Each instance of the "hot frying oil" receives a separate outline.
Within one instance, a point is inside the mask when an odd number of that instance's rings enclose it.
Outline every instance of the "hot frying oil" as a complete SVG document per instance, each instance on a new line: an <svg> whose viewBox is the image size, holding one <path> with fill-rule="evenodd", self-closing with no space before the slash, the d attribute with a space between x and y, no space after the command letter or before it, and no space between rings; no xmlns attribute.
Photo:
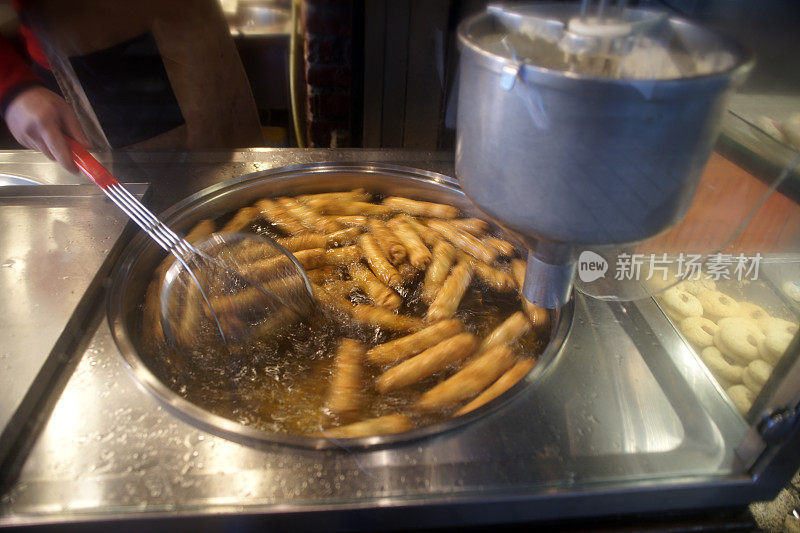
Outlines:
<svg viewBox="0 0 800 533"><path fill-rule="evenodd" d="M372 347L405 335L356 324L333 311L318 309L301 323L287 325L271 337L254 341L236 353L229 353L219 347L179 351L161 344L144 347L145 359L153 371L173 390L189 401L216 414L262 430L295 434L312 434L354 420L339 420L325 408L333 373L335 353L342 338L352 338ZM421 414L411 407L421 394L456 371L448 368L411 386L386 394L379 393L374 385L376 379L385 369L365 362L363 366L361 420L394 413L409 415L417 428L441 421L451 416L452 410ZM465 326L466 330L481 338L522 307L518 294L496 292L474 279L455 315ZM424 318L428 306L420 299L422 275L419 275L408 287L400 313ZM548 340L532 331L517 344L517 354L534 357L542 352ZM283 236L277 229L258 220L249 230L276 238ZM355 291L349 295L352 303L370 302L362 292Z"/></svg>

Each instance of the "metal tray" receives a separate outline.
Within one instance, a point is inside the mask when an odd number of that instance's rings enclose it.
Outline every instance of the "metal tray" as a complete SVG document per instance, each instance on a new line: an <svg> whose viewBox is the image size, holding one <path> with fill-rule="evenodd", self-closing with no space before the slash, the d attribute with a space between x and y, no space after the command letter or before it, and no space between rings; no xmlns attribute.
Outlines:
<svg viewBox="0 0 800 533"><path fill-rule="evenodd" d="M94 306L105 276L109 273L122 246L117 244L129 220L93 185L43 185L9 174L0 174L0 267L0 289L5 297L0 304L0 358L3 368L0 379L0 463L17 443L19 437L29 431L41 402L54 390L53 380L71 366L67 354L84 334L83 325ZM128 190L141 198L147 191L147 184L125 184Z"/></svg>

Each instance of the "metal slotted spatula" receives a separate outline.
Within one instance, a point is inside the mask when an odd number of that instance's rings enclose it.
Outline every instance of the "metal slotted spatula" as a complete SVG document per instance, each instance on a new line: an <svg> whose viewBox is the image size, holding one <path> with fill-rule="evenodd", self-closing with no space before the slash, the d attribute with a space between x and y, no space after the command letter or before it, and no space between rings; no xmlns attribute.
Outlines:
<svg viewBox="0 0 800 533"><path fill-rule="evenodd" d="M123 211L163 248L172 254L175 260L165 273L160 295L161 319L166 339L185 347L201 347L218 337L228 346L241 344L276 331L310 313L314 302L309 281L297 259L284 248L272 240L260 235L239 233L215 234L194 246L180 237L163 223L122 186L87 150L73 140L69 140L73 159L82 172L92 181Z"/></svg>

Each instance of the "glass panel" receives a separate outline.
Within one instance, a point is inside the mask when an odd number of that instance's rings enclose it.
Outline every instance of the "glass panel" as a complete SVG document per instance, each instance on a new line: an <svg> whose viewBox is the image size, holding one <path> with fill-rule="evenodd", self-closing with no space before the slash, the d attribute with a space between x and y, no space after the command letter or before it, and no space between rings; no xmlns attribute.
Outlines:
<svg viewBox="0 0 800 533"><path fill-rule="evenodd" d="M792 340L797 334L800 320L800 207L797 202L798 176L788 170L798 162L796 155L771 186L719 154L714 154L703 177L704 188L699 192L691 211L681 225L660 238L663 247L671 250L667 269L670 283L675 279L683 279L654 298L665 318L690 348L697 362L705 367L737 411L750 422L760 419L760 408L785 375L797 354L789 351ZM773 146L776 142L759 129L732 114L727 119L739 122L732 131L747 131L750 140L760 140L764 146ZM733 235L718 252L711 253L717 238L725 234ZM696 257L698 270L687 268L688 260ZM729 228L739 224L735 232Z"/></svg>
<svg viewBox="0 0 800 533"><path fill-rule="evenodd" d="M691 207L686 215L676 226L661 234L634 245L622 247L597 248L582 252L575 286L586 295L606 300L633 300L661 292L683 280L699 277L700 269L706 270L714 278L743 280L757 275L755 261L762 262L763 254L782 255L800 252L800 216L794 199L800 178L795 170L800 157L781 145L780 161L787 161L782 169L765 171L757 177L717 152L712 154L703 173ZM609 268L603 276L583 275L581 263L584 253L598 253ZM751 136L759 135L767 147L779 144L755 126L744 124ZM743 123L732 113L726 118L730 121Z"/></svg>

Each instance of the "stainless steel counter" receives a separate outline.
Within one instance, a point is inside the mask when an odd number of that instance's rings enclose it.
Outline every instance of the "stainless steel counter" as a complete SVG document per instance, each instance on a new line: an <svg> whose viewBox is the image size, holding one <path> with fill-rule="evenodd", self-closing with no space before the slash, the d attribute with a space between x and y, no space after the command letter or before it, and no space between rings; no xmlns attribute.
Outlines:
<svg viewBox="0 0 800 533"><path fill-rule="evenodd" d="M5 458L10 446L25 429L54 375L61 371L83 330L82 323L97 297L101 280L110 273L113 256L109 253L128 220L92 185L0 186L0 288L4 297L0 303L0 358L4 364L0 376L0 461ZM128 184L131 191L142 194L147 186Z"/></svg>
<svg viewBox="0 0 800 533"><path fill-rule="evenodd" d="M207 525L236 516L237 525L259 520L291 520L295 529L311 523L324 529L342 529L470 524L710 506L743 504L753 497L749 479L733 453L748 427L651 300L621 306L576 296L574 321L569 336L551 371L538 386L528 388L499 410L471 424L434 437L382 449L315 451L280 446L248 447L200 431L169 414L131 377L114 345L106 322L101 319L86 348L75 355L80 360L30 450L19 456L20 469L0 497L0 524L47 523L80 520L179 518ZM346 150L259 150L231 154L122 154L107 162L124 181L153 181L154 203L159 211L175 201L216 181L275 166L311 161L381 161L452 173L451 154ZM46 166L34 153L0 153L0 172Z"/></svg>

